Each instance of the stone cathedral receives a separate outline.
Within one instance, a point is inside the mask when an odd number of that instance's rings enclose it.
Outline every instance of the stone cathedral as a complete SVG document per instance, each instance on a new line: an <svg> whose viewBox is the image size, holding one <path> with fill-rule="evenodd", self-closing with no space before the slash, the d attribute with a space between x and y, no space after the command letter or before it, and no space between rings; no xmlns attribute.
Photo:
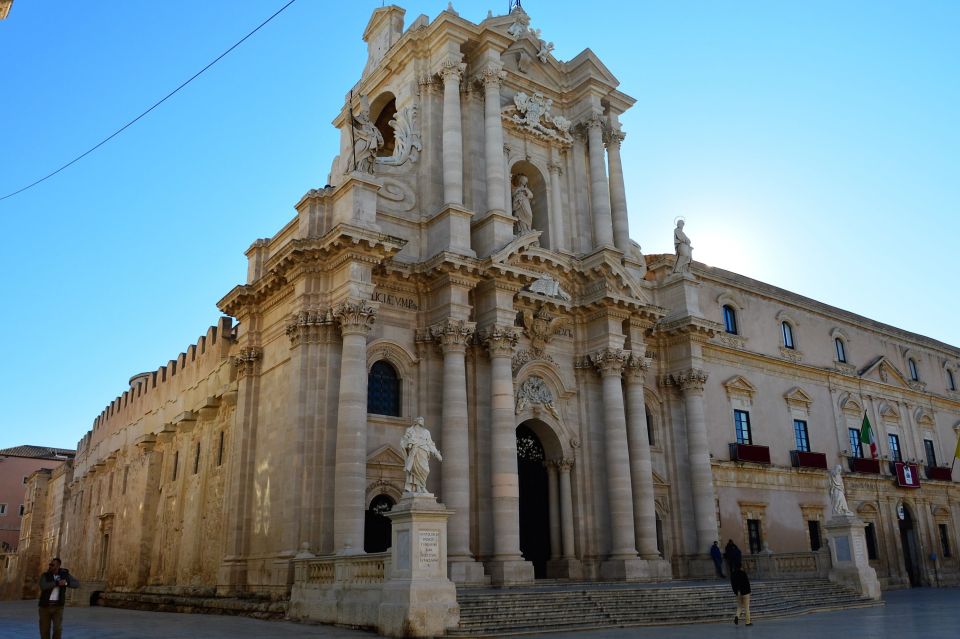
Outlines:
<svg viewBox="0 0 960 639"><path fill-rule="evenodd" d="M458 584L526 584L538 579L658 581L714 574L708 551L714 541L737 543L755 571L784 574L821 564L830 514L830 470L841 465L849 509L863 523L863 553L884 588L960 583L960 495L951 466L960 428L959 349L691 259L690 241L678 223L675 254L644 255L629 234L620 117L634 102L590 49L561 62L522 8L473 23L449 8L432 20L423 14L405 25L405 10L389 5L375 10L362 37L369 47L366 63L335 119L341 142L325 185L301 196L289 224L247 249L247 277L216 304L225 317L200 340L157 371L136 375L81 439L74 463L32 476L19 553L25 587L53 553L106 592L255 593L284 598L299 579L325 580L322 568L299 574L298 561L385 555L391 544L389 513L405 490L401 435L421 415L444 458L429 475L428 488L449 511L445 555L448 578ZM862 440L867 428L876 440L877 457Z"/></svg>

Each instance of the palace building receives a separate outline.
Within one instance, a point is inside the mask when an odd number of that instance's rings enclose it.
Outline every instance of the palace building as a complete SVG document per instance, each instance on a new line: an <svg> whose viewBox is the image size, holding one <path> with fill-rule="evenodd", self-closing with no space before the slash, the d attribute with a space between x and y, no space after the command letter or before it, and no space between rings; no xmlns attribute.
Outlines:
<svg viewBox="0 0 960 639"><path fill-rule="evenodd" d="M522 8L474 24L448 8L432 20L423 14L405 25L405 10L389 5L375 10L363 35L369 49L366 64L334 121L342 136L326 186L304 193L289 224L247 249L247 277L216 304L226 317L166 366L135 376L80 440L75 460L64 465L31 504L33 526L56 524L56 535L21 532L21 554L37 539L104 591L290 595L298 557L380 554L391 545L389 512L405 489L401 435L421 415L443 457L429 476L428 489L452 512L447 525L447 573L456 584L524 584L540 579L660 581L713 574L708 549L731 538L750 556L780 569L822 559L830 508L830 470L841 464L848 506L864 524L867 557L884 588L960 583L960 473L951 470L960 422L960 349L690 259L679 228L676 254L644 255L629 233L620 118L635 100L619 90L615 74L588 49L568 61L557 60ZM860 441L865 415L877 443L877 457Z"/></svg>

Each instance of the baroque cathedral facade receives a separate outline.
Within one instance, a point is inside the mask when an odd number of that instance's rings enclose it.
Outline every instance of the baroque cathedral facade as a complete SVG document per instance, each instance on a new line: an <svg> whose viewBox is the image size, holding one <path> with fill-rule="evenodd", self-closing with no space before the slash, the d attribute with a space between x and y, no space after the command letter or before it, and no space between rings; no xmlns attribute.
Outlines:
<svg viewBox="0 0 960 639"><path fill-rule="evenodd" d="M690 259L684 234L678 229L677 255L644 255L629 235L619 117L635 102L590 49L562 63L521 8L473 24L448 8L432 21L422 14L405 27L403 8L389 6L375 10L365 31L368 61L335 120L342 140L326 186L305 193L286 227L249 247L247 279L217 303L225 318L185 352L155 372L140 374L95 420L71 464L32 476L20 550L21 572L28 583L42 557L58 554L104 590L288 594L298 553L320 556L383 552L391 542L386 512L403 494L402 433L420 415L443 455L427 486L448 509L447 557L450 578L459 583L527 584L542 577L578 580L659 580L713 574L707 553L713 541L733 539L749 556L790 563L815 559L824 543L830 469L842 465L848 505L865 524L866 552L884 588L960 582L960 493L950 467L960 427L960 349ZM878 443L877 459L860 440L866 417Z"/></svg>

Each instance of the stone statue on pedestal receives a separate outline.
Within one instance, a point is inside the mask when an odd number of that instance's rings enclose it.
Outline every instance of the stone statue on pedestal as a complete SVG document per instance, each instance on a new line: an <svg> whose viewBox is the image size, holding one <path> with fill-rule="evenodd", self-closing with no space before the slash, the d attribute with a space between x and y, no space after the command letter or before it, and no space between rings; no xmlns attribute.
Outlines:
<svg viewBox="0 0 960 639"><path fill-rule="evenodd" d="M435 445L428 430L424 426L423 417L417 417L413 424L407 429L401 440L401 447L405 456L405 492L416 494L427 494L426 481L429 474L429 458L431 454L442 462L442 457Z"/></svg>
<svg viewBox="0 0 960 639"><path fill-rule="evenodd" d="M842 467L838 464L831 473L830 490L830 495L832 510L832 514L839 516L848 516L853 514L849 509L845 495L844 485L842 477Z"/></svg>
<svg viewBox="0 0 960 639"><path fill-rule="evenodd" d="M692 248L690 240L683 230L684 224L684 220L680 219L677 223L674 233L674 241L676 256L675 265L673 271L675 273L684 273L689 272L690 264L692 260Z"/></svg>
<svg viewBox="0 0 960 639"><path fill-rule="evenodd" d="M528 187L528 177L520 174L517 179L517 184L512 191L512 204L513 214L517 220L516 224L519 236L532 231L533 219L532 206L533 194L532 190Z"/></svg>

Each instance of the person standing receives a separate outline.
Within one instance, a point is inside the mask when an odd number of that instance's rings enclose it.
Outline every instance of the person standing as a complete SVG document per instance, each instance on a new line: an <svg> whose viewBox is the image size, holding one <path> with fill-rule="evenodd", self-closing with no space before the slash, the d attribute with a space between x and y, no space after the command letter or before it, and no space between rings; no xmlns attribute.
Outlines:
<svg viewBox="0 0 960 639"><path fill-rule="evenodd" d="M744 616L745 625L750 626L752 625L750 610L750 598L751 588L749 578L745 572L739 567L731 573L731 586L736 596L737 606L736 613L734 619L734 624L738 624L740 616Z"/></svg>
<svg viewBox="0 0 960 639"><path fill-rule="evenodd" d="M63 612L67 588L80 588L80 582L65 569L61 567L61 560L56 557L50 561L47 571L41 574L39 581L40 588L39 609L39 625L41 639L61 639Z"/></svg>
<svg viewBox="0 0 960 639"><path fill-rule="evenodd" d="M728 571L732 574L736 570L740 568L742 564L742 553L735 543L730 539L726 545L724 550L723 557L726 561L728 567Z"/></svg>
<svg viewBox="0 0 960 639"><path fill-rule="evenodd" d="M714 541L710 549L710 554L715 566L716 575L720 578L725 578L722 566L722 554L717 541Z"/></svg>

